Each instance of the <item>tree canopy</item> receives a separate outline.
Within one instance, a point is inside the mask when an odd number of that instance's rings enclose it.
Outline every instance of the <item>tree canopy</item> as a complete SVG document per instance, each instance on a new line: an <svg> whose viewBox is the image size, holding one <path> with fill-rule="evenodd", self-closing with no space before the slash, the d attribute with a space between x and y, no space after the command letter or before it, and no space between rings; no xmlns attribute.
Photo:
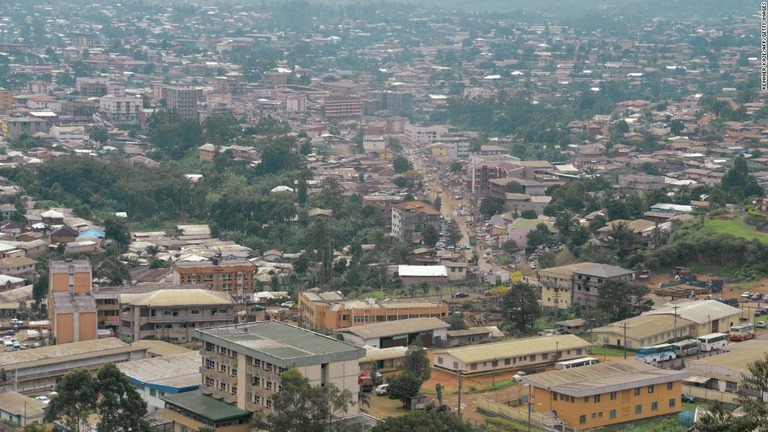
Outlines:
<svg viewBox="0 0 768 432"><path fill-rule="evenodd" d="M507 323L513 329L522 333L526 333L531 330L536 320L541 315L541 309L539 305L539 295L535 286L521 282L515 282L505 294L502 299L502 312Z"/></svg>
<svg viewBox="0 0 768 432"><path fill-rule="evenodd" d="M486 431L488 428L481 426L474 426L467 422L463 422L455 414L432 410L428 411L416 411L410 412L402 416L395 416L387 418L372 429L371 432L401 432L405 431L432 432L442 432L446 431L457 432L477 432Z"/></svg>

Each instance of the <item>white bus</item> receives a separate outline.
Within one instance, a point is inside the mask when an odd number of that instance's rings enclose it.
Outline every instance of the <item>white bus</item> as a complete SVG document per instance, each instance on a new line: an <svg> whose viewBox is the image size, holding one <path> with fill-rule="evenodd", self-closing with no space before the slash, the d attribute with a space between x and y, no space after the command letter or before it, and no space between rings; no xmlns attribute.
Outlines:
<svg viewBox="0 0 768 432"><path fill-rule="evenodd" d="M660 362L676 358L675 346L668 344L659 344L659 345L640 347L637 351L637 358L647 363Z"/></svg>
<svg viewBox="0 0 768 432"><path fill-rule="evenodd" d="M685 340L681 341L671 344L675 347L675 352L677 357L683 357L697 354L700 352L701 344L700 340L694 339Z"/></svg>
<svg viewBox="0 0 768 432"><path fill-rule="evenodd" d="M598 359L590 357L584 357L580 358L566 361L557 362L555 365L555 369L567 369L589 365L597 364L601 362Z"/></svg>
<svg viewBox="0 0 768 432"><path fill-rule="evenodd" d="M728 334L722 333L714 333L706 335L697 338L701 343L700 351L707 352L722 349L728 345Z"/></svg>

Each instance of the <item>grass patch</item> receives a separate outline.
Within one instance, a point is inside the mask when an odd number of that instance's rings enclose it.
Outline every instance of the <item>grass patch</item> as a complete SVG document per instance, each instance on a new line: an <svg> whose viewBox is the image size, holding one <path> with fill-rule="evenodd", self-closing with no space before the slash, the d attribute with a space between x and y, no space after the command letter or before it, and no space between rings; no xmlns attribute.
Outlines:
<svg viewBox="0 0 768 432"><path fill-rule="evenodd" d="M746 223L741 216L731 220L707 219L704 224L697 232L698 235L705 236L711 236L723 233L750 240L756 239L763 243L768 244L768 233L757 231L755 227Z"/></svg>
<svg viewBox="0 0 768 432"><path fill-rule="evenodd" d="M518 422L510 420L500 417L491 417L486 420L486 425L493 426L496 428L495 430L507 431L512 432L524 432L528 430L528 425ZM537 431L542 430L535 426L532 426L530 430L535 430Z"/></svg>
<svg viewBox="0 0 768 432"><path fill-rule="evenodd" d="M590 355L595 356L607 356L616 357L624 355L624 349L622 348L611 347L599 346L593 346L590 351L591 351ZM635 351L631 349L627 348L627 358L635 356Z"/></svg>

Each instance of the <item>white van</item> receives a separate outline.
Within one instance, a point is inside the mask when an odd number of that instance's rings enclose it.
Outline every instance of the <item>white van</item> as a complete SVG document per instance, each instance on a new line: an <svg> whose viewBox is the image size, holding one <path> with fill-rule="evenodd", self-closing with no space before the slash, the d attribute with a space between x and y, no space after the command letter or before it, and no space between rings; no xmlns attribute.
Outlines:
<svg viewBox="0 0 768 432"><path fill-rule="evenodd" d="M15 349L14 344L12 340L3 340L3 343L4 351L14 351Z"/></svg>

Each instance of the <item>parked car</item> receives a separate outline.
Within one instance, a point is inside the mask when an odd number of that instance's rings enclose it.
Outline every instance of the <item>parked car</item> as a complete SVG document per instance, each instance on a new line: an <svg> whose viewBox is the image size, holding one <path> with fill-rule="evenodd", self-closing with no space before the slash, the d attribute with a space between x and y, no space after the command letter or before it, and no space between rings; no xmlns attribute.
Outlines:
<svg viewBox="0 0 768 432"><path fill-rule="evenodd" d="M36 396L35 399L47 405L48 403L49 405L50 400L47 396Z"/></svg>
<svg viewBox="0 0 768 432"><path fill-rule="evenodd" d="M293 307L295 303L292 301L288 301L281 303L280 306L286 308L291 308Z"/></svg>
<svg viewBox="0 0 768 432"><path fill-rule="evenodd" d="M377 395L382 396L387 395L388 393L389 384L382 384L377 387L376 386L375 392Z"/></svg>
<svg viewBox="0 0 768 432"><path fill-rule="evenodd" d="M457 298L466 298L471 296L468 293L459 291L461 292L457 292L454 296Z"/></svg>
<svg viewBox="0 0 768 432"><path fill-rule="evenodd" d="M764 298L764 294L762 293L754 293L753 295L752 293L751 300L754 301L759 301L763 299Z"/></svg>
<svg viewBox="0 0 768 432"><path fill-rule="evenodd" d="M522 371L519 371L510 379L514 382L519 382L523 379L522 378L526 376L526 373Z"/></svg>
<svg viewBox="0 0 768 432"><path fill-rule="evenodd" d="M766 328L768 327L766 323L766 322L761 320L756 322L755 325L758 328Z"/></svg>
<svg viewBox="0 0 768 432"><path fill-rule="evenodd" d="M691 403L695 403L696 401L694 397L690 395L683 393L681 398L683 403L684 402Z"/></svg>
<svg viewBox="0 0 768 432"><path fill-rule="evenodd" d="M745 291L741 296L741 298L748 299L751 297L752 293L749 291Z"/></svg>

